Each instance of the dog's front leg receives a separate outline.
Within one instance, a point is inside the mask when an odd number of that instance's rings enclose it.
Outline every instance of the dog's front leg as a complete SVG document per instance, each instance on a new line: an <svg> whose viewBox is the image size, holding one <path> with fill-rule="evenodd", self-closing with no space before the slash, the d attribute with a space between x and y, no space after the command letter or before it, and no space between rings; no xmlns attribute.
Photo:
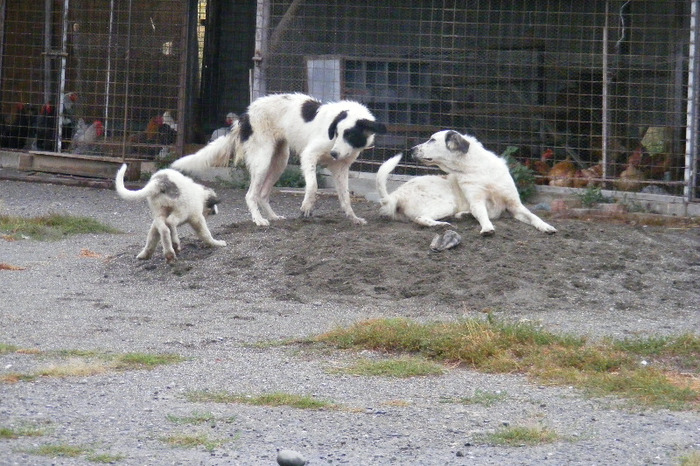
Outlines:
<svg viewBox="0 0 700 466"><path fill-rule="evenodd" d="M328 167L333 176L336 187L337 195L341 206L347 217L351 219L354 224L363 225L367 223L366 220L360 217L356 216L352 208L349 190L348 181L350 164L352 161L349 163L342 163L330 164Z"/></svg>
<svg viewBox="0 0 700 466"><path fill-rule="evenodd" d="M191 219L190 224L196 233L204 242L210 246L215 247L222 247L226 246L226 242L222 240L217 240L212 236L210 231L206 223L204 216L199 216L201 217Z"/></svg>
<svg viewBox="0 0 700 466"><path fill-rule="evenodd" d="M305 195L302 204L301 209L303 217L311 217L316 200L317 191L318 187L316 175L317 163L317 156L311 152L305 151L300 156L300 165L305 181Z"/></svg>
<svg viewBox="0 0 700 466"><path fill-rule="evenodd" d="M494 233L494 227L492 223L489 218L487 207L483 201L477 202L470 202L471 208L471 213L476 219L479 223L481 227L480 235L484 236L492 236Z"/></svg>

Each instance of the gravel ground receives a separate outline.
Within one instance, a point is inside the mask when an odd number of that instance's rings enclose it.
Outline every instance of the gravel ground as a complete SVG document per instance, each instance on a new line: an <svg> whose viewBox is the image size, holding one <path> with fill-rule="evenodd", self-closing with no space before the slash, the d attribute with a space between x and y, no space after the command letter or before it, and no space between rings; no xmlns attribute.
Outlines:
<svg viewBox="0 0 700 466"><path fill-rule="evenodd" d="M221 250L204 249L188 228L182 229L184 250L175 266L166 265L159 249L151 261L136 261L150 221L146 205L125 203L109 190L0 180L0 213L29 217L54 212L94 217L121 230L122 234L82 235L52 242L0 240L0 262L25 269L0 271L0 342L28 349L174 353L187 357L185 362L146 371L110 372L97 376L43 379L0 385L0 427L43 426L44 436L0 440L0 465L91 464L87 456L54 459L27 453L28 449L47 444L74 445L121 457L117 464L272 465L279 447L301 452L312 464L384 465L389 464L454 465L549 464L679 464L681 456L700 450L700 413L634 409L620 400L591 398L570 387L539 386L520 375L490 375L451 366L442 376L401 379L350 376L332 372L362 355L304 347L255 344L309 336L371 317L400 316L425 321L480 317L486 309L503 319L541 323L548 330L591 336L675 335L700 329L700 230L696 227L647 227L637 224L548 218L560 231L549 237L508 217L495 221L496 236L482 239L473 219L456 223L464 244L439 254L428 252L434 232L411 224L380 220L375 203L355 201L356 212L368 219L368 226L355 227L340 214L335 197L321 197L314 219L298 219L301 196L284 192L273 196L273 206L289 219L266 228L255 227L247 216L242 191L220 188L221 215L209 219L212 233L230 244ZM280 391L312 396L342 405L343 409L312 411L289 408L189 402L183 394L202 390L257 394ZM543 426L557 432L563 440L536 446L493 446L479 437L505 426ZM48 363L42 356L23 351L0 356L0 374L33 372ZM172 447L163 441L166 436L202 434L223 442L213 449ZM489 406L450 402L481 391L500 392L504 398ZM197 426L173 421L197 413L212 413L214 420Z"/></svg>

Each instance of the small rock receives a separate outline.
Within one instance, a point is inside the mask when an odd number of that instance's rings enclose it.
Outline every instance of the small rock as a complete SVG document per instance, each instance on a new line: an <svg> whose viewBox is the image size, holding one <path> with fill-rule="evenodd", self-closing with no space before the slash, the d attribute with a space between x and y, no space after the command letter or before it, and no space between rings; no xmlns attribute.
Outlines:
<svg viewBox="0 0 700 466"><path fill-rule="evenodd" d="M304 466L308 461L299 453L293 450L285 449L283 450L278 450L277 458L276 458L278 465L283 466Z"/></svg>
<svg viewBox="0 0 700 466"><path fill-rule="evenodd" d="M435 252L439 252L444 250L453 248L460 244L462 239L460 235L456 231L452 230L448 230L441 234L437 234L433 239L430 245L431 251Z"/></svg>

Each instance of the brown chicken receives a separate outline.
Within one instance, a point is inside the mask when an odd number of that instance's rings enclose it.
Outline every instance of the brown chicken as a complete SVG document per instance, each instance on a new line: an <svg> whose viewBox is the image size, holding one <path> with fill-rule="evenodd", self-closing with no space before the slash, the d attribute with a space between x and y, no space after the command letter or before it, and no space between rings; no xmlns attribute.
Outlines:
<svg viewBox="0 0 700 466"><path fill-rule="evenodd" d="M595 186L599 186L601 182L599 181L602 177L603 172L603 168L601 164L597 164L582 170L577 170L575 177L573 181L573 187L579 188L583 188Z"/></svg>
<svg viewBox="0 0 700 466"><path fill-rule="evenodd" d="M618 190L625 191L639 191L643 185L642 181L646 179L645 175L640 168L644 154L643 147L640 145L629 158L626 169L621 173L618 179L614 181L614 185Z"/></svg>
<svg viewBox="0 0 700 466"><path fill-rule="evenodd" d="M577 170L575 164L568 158L563 161L554 164L548 174L549 182L549 186L564 187L573 187Z"/></svg>
<svg viewBox="0 0 700 466"><path fill-rule="evenodd" d="M539 185L544 185L548 184L549 180L548 176L551 168L550 164L555 155L553 149L548 149L544 151L539 160L529 160L525 162L525 165L533 171L536 177L535 183Z"/></svg>

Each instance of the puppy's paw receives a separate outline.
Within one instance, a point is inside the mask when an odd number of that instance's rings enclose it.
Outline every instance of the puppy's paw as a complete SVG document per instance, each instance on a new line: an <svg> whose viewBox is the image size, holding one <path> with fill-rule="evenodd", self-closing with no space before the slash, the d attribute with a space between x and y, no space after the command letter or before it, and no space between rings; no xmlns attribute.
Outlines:
<svg viewBox="0 0 700 466"><path fill-rule="evenodd" d="M539 229L541 231L549 235L554 234L557 232L556 228L552 227L551 225L545 224L545 226Z"/></svg>
<svg viewBox="0 0 700 466"><path fill-rule="evenodd" d="M221 240L214 240L212 244L213 246L218 247L223 247L227 246L227 243L225 241Z"/></svg>
<svg viewBox="0 0 700 466"><path fill-rule="evenodd" d="M350 218L355 225L363 225L367 224L367 221L363 218L355 216Z"/></svg>
<svg viewBox="0 0 700 466"><path fill-rule="evenodd" d="M257 219L255 219L253 220L256 225L265 227L270 225L270 223L268 220L261 217Z"/></svg>
<svg viewBox="0 0 700 466"><path fill-rule="evenodd" d="M483 237L487 237L492 236L495 234L495 230L492 228L490 229L483 229L480 231L480 235Z"/></svg>
<svg viewBox="0 0 700 466"><path fill-rule="evenodd" d="M165 255L166 261L169 265L170 264L176 261L176 256L174 252L167 252Z"/></svg>
<svg viewBox="0 0 700 466"><path fill-rule="evenodd" d="M137 259L142 260L147 260L151 258L152 255L153 254L148 251L141 251L136 257Z"/></svg>

